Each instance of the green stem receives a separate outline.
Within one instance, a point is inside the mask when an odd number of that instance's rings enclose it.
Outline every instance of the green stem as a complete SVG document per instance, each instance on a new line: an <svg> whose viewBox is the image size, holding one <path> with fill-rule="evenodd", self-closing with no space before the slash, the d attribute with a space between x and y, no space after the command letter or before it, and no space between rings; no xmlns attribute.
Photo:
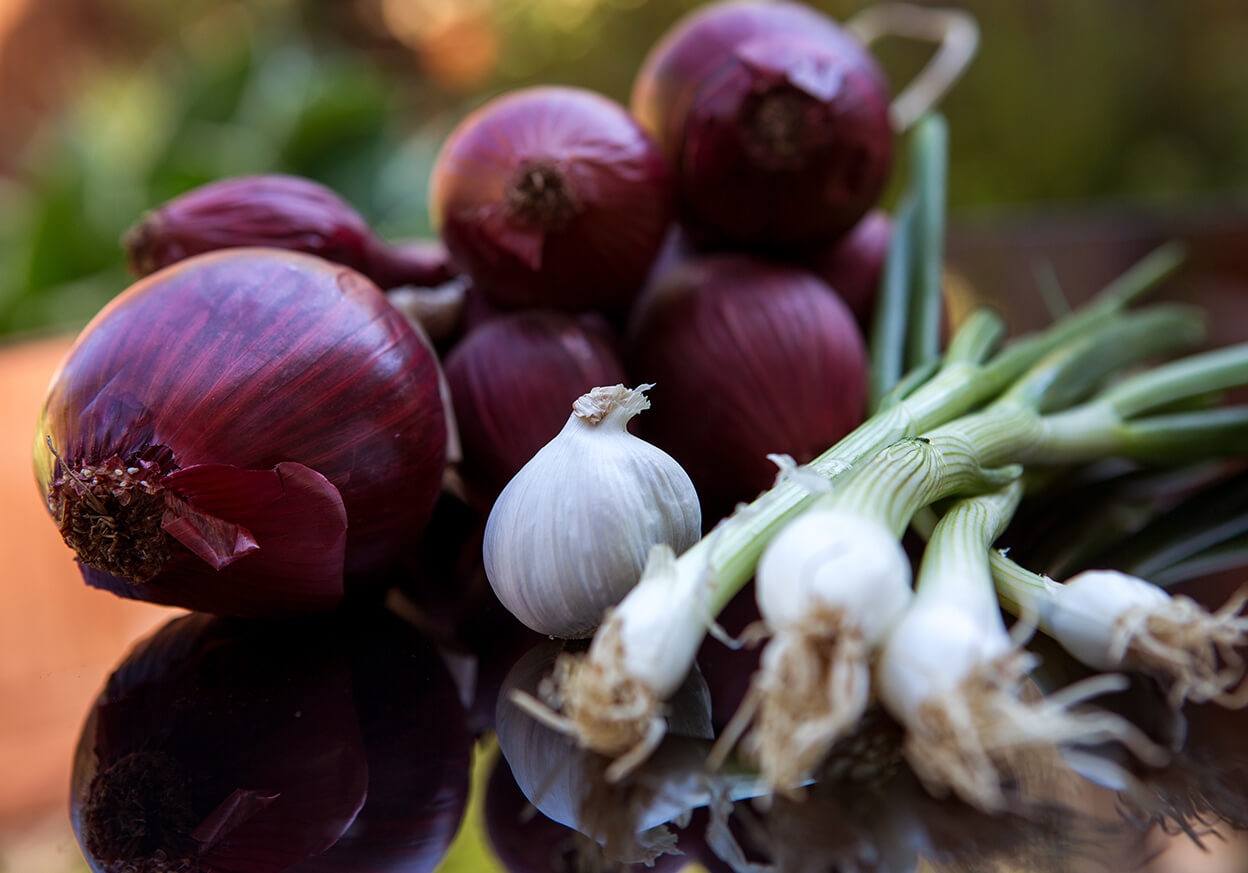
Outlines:
<svg viewBox="0 0 1248 873"><path fill-rule="evenodd" d="M1041 357L1074 336L1091 334L1131 303L1155 288L1174 273L1184 260L1184 249L1179 243L1167 243L1140 260L1093 299L1043 332L1026 336L1011 342L991 363L982 377L999 391Z"/></svg>
<svg viewBox="0 0 1248 873"><path fill-rule="evenodd" d="M1053 350L1082 337L1094 335L1121 320L1123 308L1167 277L1179 264L1180 250L1172 245L1155 251L1082 307L1039 333L1015 341L985 363L975 363L969 354L946 362L935 375L901 401L883 409L809 464L810 469L831 479L892 442L916 435L958 417L995 396ZM786 480L728 518L678 559L685 565L691 564L709 580L711 608L716 615L753 575L757 561L774 535L816 499L807 489ZM956 336L950 348L975 347L981 340L965 340L961 346ZM980 331L987 322L975 321L970 329Z"/></svg>
<svg viewBox="0 0 1248 873"><path fill-rule="evenodd" d="M1011 559L1001 550L993 549L988 552L989 564L996 589L998 601L1005 610L1016 617L1026 614L1038 621L1042 620L1052 587L1060 583L1026 569Z"/></svg>
<svg viewBox="0 0 1248 873"><path fill-rule="evenodd" d="M869 409L875 410L884 396L890 392L901 378L904 367L904 349L910 300L910 268L915 212L914 197L906 197L897 208L893 219L889 248L881 279L880 289L872 322L869 396Z"/></svg>
<svg viewBox="0 0 1248 873"><path fill-rule="evenodd" d="M945 364L960 362L975 365L983 364L998 347L1007 330L1004 320L995 310L985 307L972 310L951 340L944 358Z"/></svg>
<svg viewBox="0 0 1248 873"><path fill-rule="evenodd" d="M990 547L1005 530L1020 503L1023 491L1022 482L1016 481L995 492L957 501L935 526L925 549L916 583L916 605L951 598L987 622L1002 625L993 586L989 558Z"/></svg>
<svg viewBox="0 0 1248 873"><path fill-rule="evenodd" d="M1104 332L1086 337L1080 342L1067 344L1048 356L1011 385L1002 395L1002 400L1016 400L1044 412L1067 408L1085 399L1111 376L1129 366L1151 358L1166 356L1195 347L1204 338L1204 317L1199 310L1179 304L1160 304L1137 312L1125 314Z"/></svg>
<svg viewBox="0 0 1248 873"><path fill-rule="evenodd" d="M942 316L943 312L942 271L945 225L946 186L948 158L948 126L943 116L931 111L918 122L911 137L910 157L916 193L915 239L912 250L914 259L912 271L911 325L908 333L906 354L907 366L912 367L940 358Z"/></svg>
<svg viewBox="0 0 1248 873"><path fill-rule="evenodd" d="M1100 394L1100 401L1109 404L1123 419L1214 391L1218 391L1248 382L1248 343L1241 343L1196 355L1155 368L1124 380Z"/></svg>

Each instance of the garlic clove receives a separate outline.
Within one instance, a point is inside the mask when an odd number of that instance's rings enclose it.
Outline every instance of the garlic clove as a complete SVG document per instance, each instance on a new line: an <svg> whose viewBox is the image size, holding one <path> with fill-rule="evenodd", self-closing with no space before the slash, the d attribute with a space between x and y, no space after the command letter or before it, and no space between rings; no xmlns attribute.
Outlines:
<svg viewBox="0 0 1248 873"><path fill-rule="evenodd" d="M698 497L687 474L668 454L627 432L628 420L650 405L644 394L649 384L633 389L618 385L596 388L579 398L562 430L533 456L499 494L487 521L483 550L486 574L499 600L522 622L539 633L568 638L588 636L600 623L605 609L619 602L637 582L653 545L664 544L680 553L700 538L701 516Z"/></svg>

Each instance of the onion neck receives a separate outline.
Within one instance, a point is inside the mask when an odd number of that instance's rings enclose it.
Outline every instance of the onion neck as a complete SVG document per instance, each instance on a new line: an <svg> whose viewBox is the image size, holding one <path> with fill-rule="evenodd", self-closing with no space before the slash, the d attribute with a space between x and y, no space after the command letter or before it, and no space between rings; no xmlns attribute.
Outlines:
<svg viewBox="0 0 1248 873"><path fill-rule="evenodd" d="M125 462L115 456L100 464L84 463L74 470L61 463L62 474L50 486L47 502L64 540L76 553L82 564L140 583L148 581L160 573L171 554L171 537L161 528L165 512L164 486L159 483L163 473L158 464L134 457Z"/></svg>
<svg viewBox="0 0 1248 873"><path fill-rule="evenodd" d="M104 871L127 871L131 873L159 873L199 870L193 859L197 847L191 834L195 826L190 779L172 756L161 752L132 752L122 757L95 775L91 782L82 815L83 845Z"/></svg>
<svg viewBox="0 0 1248 873"><path fill-rule="evenodd" d="M505 193L507 205L512 216L523 225L534 228L549 231L562 229L569 223L579 208L578 198L564 171L550 161L534 161L522 165L509 182Z"/></svg>

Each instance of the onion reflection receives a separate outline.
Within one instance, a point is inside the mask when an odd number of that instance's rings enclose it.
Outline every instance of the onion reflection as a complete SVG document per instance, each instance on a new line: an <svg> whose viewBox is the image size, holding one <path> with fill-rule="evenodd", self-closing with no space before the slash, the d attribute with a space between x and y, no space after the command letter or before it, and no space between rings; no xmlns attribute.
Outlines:
<svg viewBox="0 0 1248 873"><path fill-rule="evenodd" d="M443 856L461 817L466 797L471 740L454 687L440 660L418 635L383 614L351 620L272 623L189 615L173 620L136 646L110 678L87 719L75 757L70 810L82 850L95 871L173 871L260 873L290 869L311 873L429 870Z"/></svg>

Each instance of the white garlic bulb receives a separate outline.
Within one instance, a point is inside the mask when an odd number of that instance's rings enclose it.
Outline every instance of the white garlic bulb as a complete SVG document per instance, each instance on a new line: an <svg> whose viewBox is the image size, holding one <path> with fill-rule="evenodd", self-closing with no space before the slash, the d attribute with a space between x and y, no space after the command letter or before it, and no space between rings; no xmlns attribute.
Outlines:
<svg viewBox="0 0 1248 873"><path fill-rule="evenodd" d="M619 602L638 581L652 545L666 544L679 553L698 541L702 530L699 500L690 478L671 456L626 431L629 419L650 405L644 394L651 384L632 389L620 385L594 388L573 403L573 412L559 434L533 456L500 493L488 517L484 540L484 567L497 598L524 624L541 633L565 638L588 637L600 623L605 609Z"/></svg>

